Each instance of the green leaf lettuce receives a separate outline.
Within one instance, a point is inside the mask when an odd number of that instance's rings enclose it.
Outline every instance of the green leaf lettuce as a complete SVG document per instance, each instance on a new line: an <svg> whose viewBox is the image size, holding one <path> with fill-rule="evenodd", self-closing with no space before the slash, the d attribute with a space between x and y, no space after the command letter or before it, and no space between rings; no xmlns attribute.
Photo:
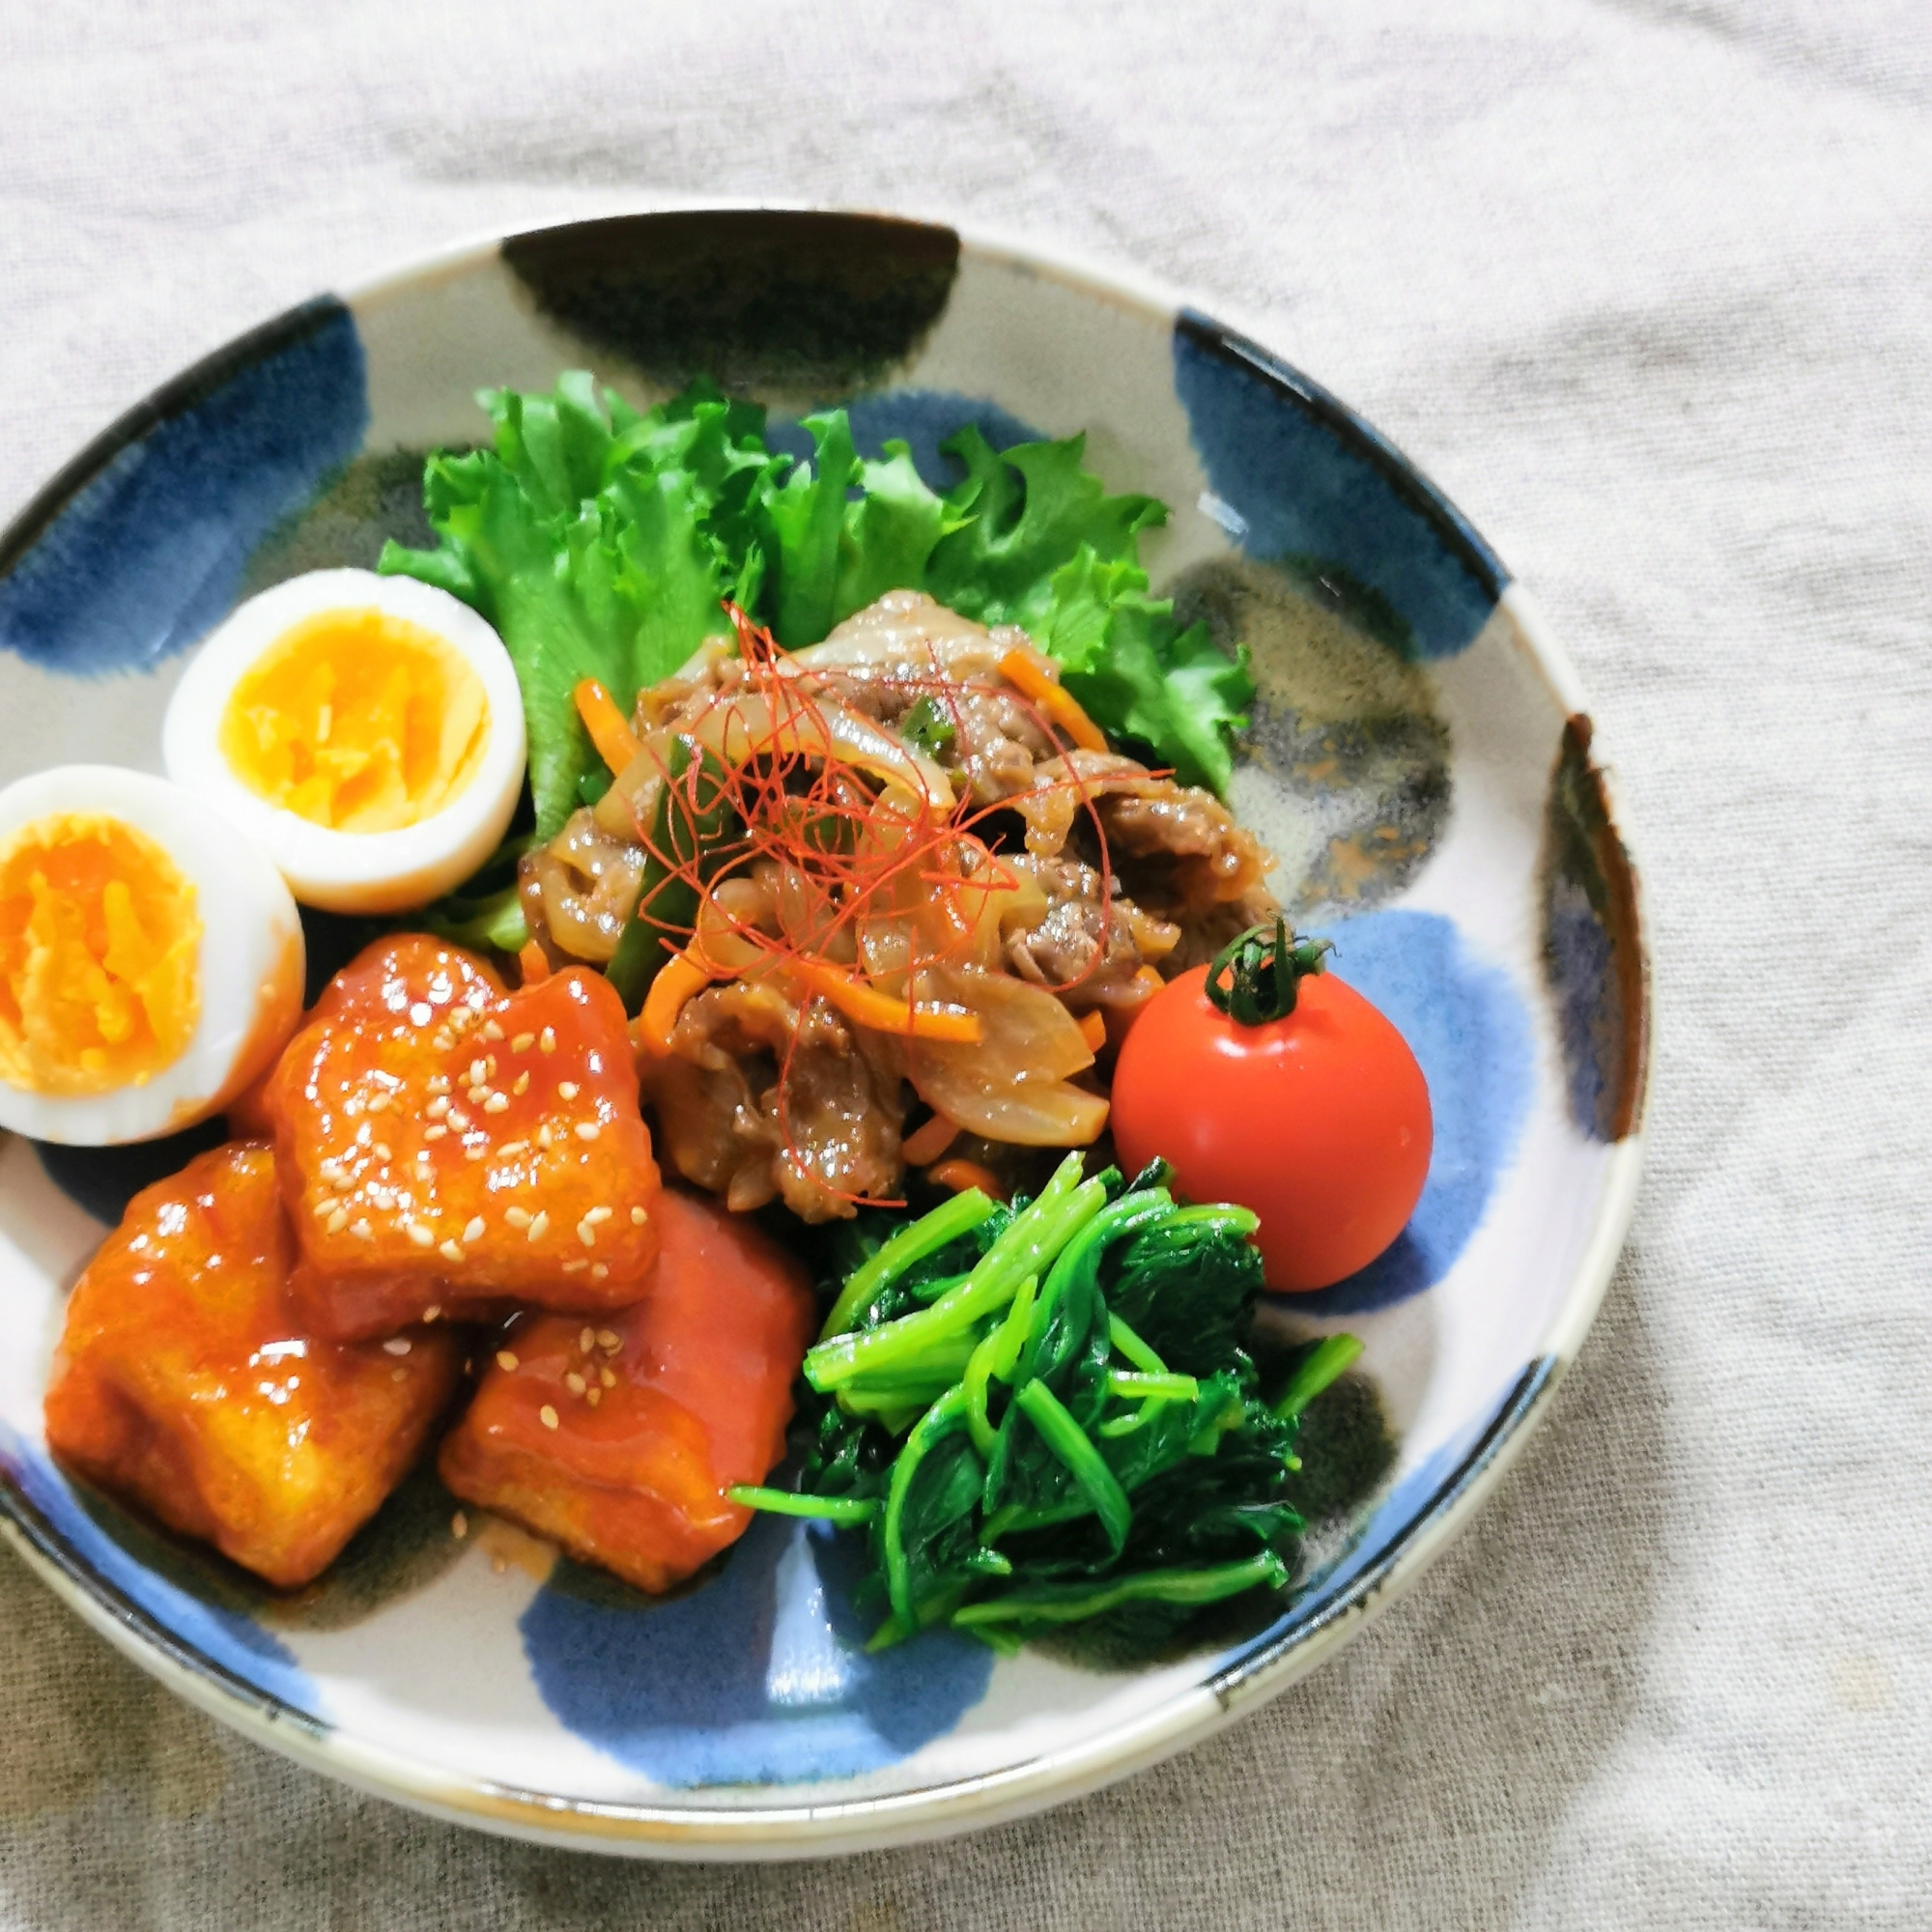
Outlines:
<svg viewBox="0 0 1932 1932"><path fill-rule="evenodd" d="M1243 656L1230 661L1199 625L1182 632L1139 564L1139 535L1165 521L1164 507L1145 495L1111 496L1084 465L1084 438L1025 443L999 453L970 426L944 445L966 474L944 496L924 484L904 442L886 442L877 461L860 458L843 410L805 417L813 457L798 462L766 446L762 411L701 383L639 413L582 372L567 373L548 395L493 389L478 396L495 428L491 448L429 459L424 501L440 543L428 552L386 546L379 568L424 580L473 606L497 627L514 663L525 702L538 838L555 834L598 764L572 699L578 682L594 676L627 711L639 689L668 675L724 624L723 601L736 602L791 649L820 640L835 624L895 588L922 589L977 621L1022 626L1062 667L1066 686L1104 730L1133 742L1186 782L1226 788L1232 737L1254 692Z"/></svg>

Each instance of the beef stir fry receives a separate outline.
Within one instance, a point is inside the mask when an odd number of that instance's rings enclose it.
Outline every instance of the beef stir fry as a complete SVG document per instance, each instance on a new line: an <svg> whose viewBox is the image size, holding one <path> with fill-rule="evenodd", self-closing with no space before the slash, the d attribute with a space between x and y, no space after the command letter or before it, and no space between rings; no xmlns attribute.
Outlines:
<svg viewBox="0 0 1932 1932"><path fill-rule="evenodd" d="M898 1193L907 1163L944 1151L953 1133L1025 1148L1088 1146L1104 1131L1108 1109L1094 1062L1163 982L1273 911L1265 853L1217 799L1118 753L1061 686L1058 668L1018 628L981 626L916 591L895 590L844 620L821 643L783 655L746 620L637 698L625 759L609 789L521 864L525 918L553 964L612 962L634 923L648 940L645 1081L669 1168L743 1211L776 1198L806 1220L823 1221Z"/></svg>

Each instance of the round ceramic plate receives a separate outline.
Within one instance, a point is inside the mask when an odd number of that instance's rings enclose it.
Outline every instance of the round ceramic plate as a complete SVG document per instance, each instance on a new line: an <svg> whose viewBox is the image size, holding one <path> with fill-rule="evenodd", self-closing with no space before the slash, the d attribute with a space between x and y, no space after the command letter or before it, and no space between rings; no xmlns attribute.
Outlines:
<svg viewBox="0 0 1932 1932"><path fill-rule="evenodd" d="M158 771L161 711L188 655L240 598L301 569L374 562L385 536L423 543L422 452L481 440L480 386L549 387L563 369L587 366L641 406L701 372L768 404L780 430L814 406L847 404L862 453L902 437L931 482L951 478L943 439L973 422L995 443L1081 431L1104 482L1173 506L1148 550L1155 585L1251 653L1260 694L1232 797L1279 858L1273 885L1300 923L1336 939L1335 966L1401 1025L1430 1078L1437 1135L1426 1194L1398 1246L1363 1274L1284 1311L1298 1328L1358 1332L1398 1454L1378 1484L1312 1537L1293 1597L1266 1627L1142 1669L1103 1670L1033 1649L1008 1661L946 1632L872 1657L846 1604L847 1546L818 1526L763 1518L702 1587L658 1602L616 1588L500 1524L458 1541L433 1477L410 1482L317 1588L281 1600L67 1479L44 1452L40 1402L67 1290L131 1188L181 1162L180 1151L86 1155L0 1141L0 1520L23 1556L88 1622L182 1694L308 1765L452 1820L587 1848L702 1858L796 1856L961 1831L1089 1790L1199 1738L1314 1667L1429 1563L1520 1443L1589 1325L1631 1213L1647 1056L1646 973L1634 879L1574 676L1501 564L1463 517L1377 433L1282 359L1159 290L938 226L852 214L744 211L629 215L526 234L454 254L347 298L323 297L242 338L155 395L80 454L0 541L0 783L53 761L109 759Z"/></svg>

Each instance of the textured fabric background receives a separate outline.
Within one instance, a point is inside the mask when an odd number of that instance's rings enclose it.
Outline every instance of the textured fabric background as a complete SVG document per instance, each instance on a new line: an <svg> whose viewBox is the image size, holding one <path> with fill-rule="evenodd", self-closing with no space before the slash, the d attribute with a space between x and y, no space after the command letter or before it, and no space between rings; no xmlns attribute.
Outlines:
<svg viewBox="0 0 1932 1932"><path fill-rule="evenodd" d="M354 1797L226 1735L149 1684L0 1555L0 1921L8 1927L889 1927L1923 1926L1932 1911L1932 1403L1929 1047L1932 1024L1932 18L1924 0L1654 0L1540 5L1383 0L1315 10L1179 0L1132 7L639 4L236 6L0 6L0 517L110 416L187 360L285 304L453 239L632 198L770 193L979 217L1142 265L1227 304L1383 427L1440 481L1540 596L1590 689L1647 872L1662 1016L1648 1181L1600 1324L1550 1420L1460 1547L1341 1661L1215 1743L1075 1807L952 1845L792 1868L648 1868L502 1844Z"/></svg>

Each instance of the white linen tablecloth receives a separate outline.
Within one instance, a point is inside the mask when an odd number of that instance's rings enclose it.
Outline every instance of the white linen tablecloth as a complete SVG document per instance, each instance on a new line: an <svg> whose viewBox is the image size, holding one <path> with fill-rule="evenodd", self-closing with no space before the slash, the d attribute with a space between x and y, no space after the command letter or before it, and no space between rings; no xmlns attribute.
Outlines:
<svg viewBox="0 0 1932 1932"><path fill-rule="evenodd" d="M976 218L1143 266L1229 307L1369 415L1441 482L1539 596L1585 679L1648 880L1661 1025L1649 1171L1630 1245L1581 1365L1498 1496L1419 1589L1328 1668L1217 1741L1088 1802L964 1841L812 1866L639 1867L494 1841L351 1795L222 1732L111 1654L7 1556L0 1566L0 1922L11 1928L427 1928L1076 1926L1921 1926L1932 1921L1932 11L1923 0L1365 1L1325 10L1231 4L570 6L13 4L0 11L0 518L112 415L189 359L284 305L456 238L634 200L770 195Z"/></svg>

